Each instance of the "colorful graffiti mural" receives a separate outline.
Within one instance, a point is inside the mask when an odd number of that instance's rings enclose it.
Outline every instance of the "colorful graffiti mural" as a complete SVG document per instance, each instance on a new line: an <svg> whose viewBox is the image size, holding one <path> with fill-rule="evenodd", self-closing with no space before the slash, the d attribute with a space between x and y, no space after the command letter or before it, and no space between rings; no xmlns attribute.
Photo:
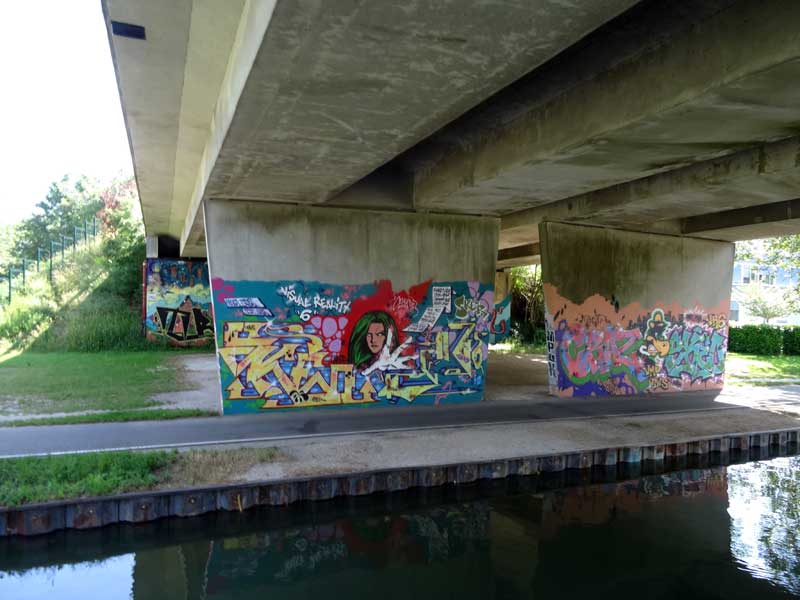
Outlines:
<svg viewBox="0 0 800 600"><path fill-rule="evenodd" d="M562 298L552 286L545 284L547 307L547 346L551 392L562 396L581 395L616 395L698 389L722 388L727 347L728 304L709 310L698 307L687 309L675 305L644 308L637 304L622 307L596 294L579 305Z"/></svg>
<svg viewBox="0 0 800 600"><path fill-rule="evenodd" d="M376 406L473 401L482 400L487 354L487 342L493 326L493 289L477 282L423 283L398 292L386 280L367 285L339 285L294 281L262 282L213 280L213 287L224 412L236 413L270 409L328 406Z"/></svg>
<svg viewBox="0 0 800 600"><path fill-rule="evenodd" d="M143 321L147 338L155 340L166 340L175 345L205 345L213 343L213 323L211 315L211 301L207 263L203 261L186 261L162 259L148 259L144 265L144 300Z"/></svg>
<svg viewBox="0 0 800 600"><path fill-rule="evenodd" d="M510 323L511 301L511 296L509 295L502 300L496 303L492 314L491 325L491 330L489 340L490 345L506 340L510 334Z"/></svg>

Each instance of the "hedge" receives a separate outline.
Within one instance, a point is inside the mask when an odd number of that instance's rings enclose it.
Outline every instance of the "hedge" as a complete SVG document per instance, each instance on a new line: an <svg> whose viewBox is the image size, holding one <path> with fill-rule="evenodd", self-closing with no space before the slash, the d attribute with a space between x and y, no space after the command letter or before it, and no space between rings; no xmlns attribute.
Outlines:
<svg viewBox="0 0 800 600"><path fill-rule="evenodd" d="M783 329L783 354L788 355L800 355L800 327L787 327Z"/></svg>
<svg viewBox="0 0 800 600"><path fill-rule="evenodd" d="M800 327L776 327L769 325L743 325L729 328L728 350L737 353L761 355L800 355Z"/></svg>

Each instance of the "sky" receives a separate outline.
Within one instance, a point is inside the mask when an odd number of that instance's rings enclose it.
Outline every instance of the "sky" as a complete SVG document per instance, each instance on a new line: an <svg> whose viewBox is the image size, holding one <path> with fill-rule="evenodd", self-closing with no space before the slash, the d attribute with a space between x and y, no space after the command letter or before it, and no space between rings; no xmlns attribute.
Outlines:
<svg viewBox="0 0 800 600"><path fill-rule="evenodd" d="M0 99L0 226L17 222L33 213L37 202L43 199L51 183L66 174L81 175L107 180L119 174L132 175L130 155L102 11L99 0L43 0L36 2L0 2L0 13L3 30L0 42L1 69L3 84Z"/></svg>

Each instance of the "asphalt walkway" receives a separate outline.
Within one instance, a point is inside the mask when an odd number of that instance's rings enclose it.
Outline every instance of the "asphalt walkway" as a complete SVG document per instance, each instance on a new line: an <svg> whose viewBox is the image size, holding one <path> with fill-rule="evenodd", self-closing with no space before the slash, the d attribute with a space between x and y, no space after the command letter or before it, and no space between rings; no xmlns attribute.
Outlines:
<svg viewBox="0 0 800 600"><path fill-rule="evenodd" d="M385 432L409 431L430 429L565 420L726 410L742 407L721 401L716 392L694 392L676 394L602 398L592 397L558 399L542 394L532 394L525 400L484 402L474 404L428 407L321 409L251 415L160 421L7 428L0 430L0 457L119 449L199 446L234 443L241 444L303 438Z"/></svg>

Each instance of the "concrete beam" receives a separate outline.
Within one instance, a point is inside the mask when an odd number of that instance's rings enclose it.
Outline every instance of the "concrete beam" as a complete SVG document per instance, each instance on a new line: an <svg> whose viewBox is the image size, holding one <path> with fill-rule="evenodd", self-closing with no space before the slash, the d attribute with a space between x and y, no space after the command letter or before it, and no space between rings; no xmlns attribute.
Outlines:
<svg viewBox="0 0 800 600"><path fill-rule="evenodd" d="M667 172L658 174L503 216L501 223L500 247L505 248L538 240L538 224L545 221L561 221L640 229L654 229L666 233L682 233L680 218L698 217L705 214L772 203L794 198L800 191L800 137L792 137L780 141L763 144L723 157L700 162Z"/></svg>
<svg viewBox="0 0 800 600"><path fill-rule="evenodd" d="M689 236L732 241L796 234L800 232L800 198L787 201L779 202L687 218L680 221L682 233Z"/></svg>
<svg viewBox="0 0 800 600"><path fill-rule="evenodd" d="M167 234L179 239L194 186L199 163L212 126L211 122L245 0L232 0L222 3L215 0L178 0L166 3L159 0L103 0L103 8L140 197L147 235ZM132 39L113 34L111 20L144 26L145 39Z"/></svg>
<svg viewBox="0 0 800 600"><path fill-rule="evenodd" d="M793 83L800 77L800 40L796 25L800 20L800 4L792 0L731 0L668 2L651 0L642 3L450 125L403 157L403 164L415 173L415 207L434 210L502 214L537 206L741 150L758 143L792 135L800 116L800 88Z"/></svg>
<svg viewBox="0 0 800 600"><path fill-rule="evenodd" d="M502 269L510 267L537 264L540 262L540 245L538 242L502 249L498 252L497 263L497 268Z"/></svg>
<svg viewBox="0 0 800 600"><path fill-rule="evenodd" d="M242 10L226 69L222 82L210 125L210 131L196 171L191 199L185 214L181 237L181 252L185 253L194 248L205 247L205 227L201 207L210 175L216 163L232 122L249 74L271 20L276 0L247 0Z"/></svg>

